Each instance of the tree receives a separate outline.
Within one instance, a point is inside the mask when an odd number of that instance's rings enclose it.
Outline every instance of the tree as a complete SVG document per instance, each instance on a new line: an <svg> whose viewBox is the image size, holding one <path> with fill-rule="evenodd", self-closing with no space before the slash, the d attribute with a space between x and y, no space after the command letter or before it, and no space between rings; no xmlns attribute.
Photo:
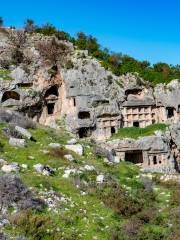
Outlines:
<svg viewBox="0 0 180 240"><path fill-rule="evenodd" d="M155 64L153 66L155 71L162 73L164 76L168 76L170 74L171 70L169 65L165 63L160 63L162 62Z"/></svg>
<svg viewBox="0 0 180 240"><path fill-rule="evenodd" d="M0 17L0 27L2 27L4 23L4 21L2 17Z"/></svg>
<svg viewBox="0 0 180 240"><path fill-rule="evenodd" d="M66 58L67 58L67 54L69 53L69 49L67 45L63 43L57 42L55 38L54 38L50 41L40 41L37 45L37 47L41 55L44 59L46 61L54 65L55 67L58 63L62 64L64 63Z"/></svg>
<svg viewBox="0 0 180 240"><path fill-rule="evenodd" d="M37 27L32 19L27 19L25 22L25 27L24 25L25 31L30 33L34 32Z"/></svg>
<svg viewBox="0 0 180 240"><path fill-rule="evenodd" d="M51 24L47 23L41 27L37 28L35 31L35 32L40 33L44 35L49 36L55 35L57 31L56 27Z"/></svg>
<svg viewBox="0 0 180 240"><path fill-rule="evenodd" d="M84 50L88 49L87 48L87 36L84 34L86 33L80 32L77 33L76 45L77 45L79 49Z"/></svg>

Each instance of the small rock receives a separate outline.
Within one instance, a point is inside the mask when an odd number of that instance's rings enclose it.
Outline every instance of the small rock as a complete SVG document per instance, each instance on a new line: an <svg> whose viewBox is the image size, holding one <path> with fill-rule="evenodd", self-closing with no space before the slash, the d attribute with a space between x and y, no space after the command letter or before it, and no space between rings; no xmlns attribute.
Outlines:
<svg viewBox="0 0 180 240"><path fill-rule="evenodd" d="M48 166L44 166L43 173L43 175L48 176L50 176L54 174L54 170Z"/></svg>
<svg viewBox="0 0 180 240"><path fill-rule="evenodd" d="M1 219L0 222L0 226L10 225L9 224L11 223L6 219Z"/></svg>
<svg viewBox="0 0 180 240"><path fill-rule="evenodd" d="M96 178L96 182L101 184L102 183L104 182L104 175L102 174L98 175Z"/></svg>
<svg viewBox="0 0 180 240"><path fill-rule="evenodd" d="M37 164L33 166L36 171L46 176L49 176L54 174L54 170L50 168L51 167L38 163L40 164Z"/></svg>
<svg viewBox="0 0 180 240"><path fill-rule="evenodd" d="M82 145L78 144L74 144L76 145L65 145L65 148L71 151L73 151L78 154L82 156L83 154L83 149Z"/></svg>
<svg viewBox="0 0 180 240"><path fill-rule="evenodd" d="M28 156L29 161L30 160L34 160L36 158L32 156Z"/></svg>
<svg viewBox="0 0 180 240"><path fill-rule="evenodd" d="M120 158L118 156L114 156L114 161L112 162L116 163L120 163Z"/></svg>
<svg viewBox="0 0 180 240"><path fill-rule="evenodd" d="M28 167L28 165L27 164L23 164L20 166L24 169L27 169Z"/></svg>
<svg viewBox="0 0 180 240"><path fill-rule="evenodd" d="M91 165L92 166L88 165L85 165L84 168L85 170L90 171L94 171L95 169L95 167Z"/></svg>
<svg viewBox="0 0 180 240"><path fill-rule="evenodd" d="M36 171L40 173L42 173L43 169L44 169L44 165L43 165L39 163L40 164L36 164L33 166Z"/></svg>
<svg viewBox="0 0 180 240"><path fill-rule="evenodd" d="M50 143L48 146L51 148L56 149L61 147L62 146L58 143Z"/></svg>
<svg viewBox="0 0 180 240"><path fill-rule="evenodd" d="M67 141L67 145L73 145L77 143L77 140L74 138L71 139Z"/></svg>
<svg viewBox="0 0 180 240"><path fill-rule="evenodd" d="M6 173L15 172L19 172L20 168L18 164L17 163L13 163L8 165L3 165L1 169L2 171Z"/></svg>
<svg viewBox="0 0 180 240"><path fill-rule="evenodd" d="M43 151L42 149L43 154L48 154L49 152L49 151L44 149Z"/></svg>
<svg viewBox="0 0 180 240"><path fill-rule="evenodd" d="M9 143L11 146L20 147L25 147L26 146L26 142L25 139L21 139L10 137L9 142Z"/></svg>
<svg viewBox="0 0 180 240"><path fill-rule="evenodd" d="M70 154L66 154L68 155L64 155L64 159L65 158L70 161L73 161L74 159L72 155Z"/></svg>
<svg viewBox="0 0 180 240"><path fill-rule="evenodd" d="M76 173L76 169L67 169L64 171L64 175L61 177L65 178L69 178L70 174L74 173L72 174Z"/></svg>
<svg viewBox="0 0 180 240"><path fill-rule="evenodd" d="M0 159L0 166L6 165L7 163L8 162L3 159Z"/></svg>

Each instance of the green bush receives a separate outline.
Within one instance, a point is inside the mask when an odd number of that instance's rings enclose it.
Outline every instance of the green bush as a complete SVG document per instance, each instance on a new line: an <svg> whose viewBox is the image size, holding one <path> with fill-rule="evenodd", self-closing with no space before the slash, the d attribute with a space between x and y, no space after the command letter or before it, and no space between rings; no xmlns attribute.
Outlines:
<svg viewBox="0 0 180 240"><path fill-rule="evenodd" d="M112 208L115 213L125 216L130 216L137 213L141 210L143 204L141 200L142 199L134 198L133 198L127 193L128 192L117 184L112 182L104 186L99 192L100 199L104 202L104 204L110 208Z"/></svg>
<svg viewBox="0 0 180 240"><path fill-rule="evenodd" d="M23 234L25 234L25 236L30 237L35 240L46 239L55 239L51 237L53 234L47 231L49 229L50 231L53 227L53 224L52 219L51 221L49 217L39 214L35 213L30 210L28 211L23 211L17 214L10 219L13 224L23 231Z"/></svg>

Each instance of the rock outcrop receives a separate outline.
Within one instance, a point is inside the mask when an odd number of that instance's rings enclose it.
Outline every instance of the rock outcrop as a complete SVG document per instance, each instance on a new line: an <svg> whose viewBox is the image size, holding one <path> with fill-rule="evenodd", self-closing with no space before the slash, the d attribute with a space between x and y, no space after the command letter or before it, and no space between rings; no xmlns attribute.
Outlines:
<svg viewBox="0 0 180 240"><path fill-rule="evenodd" d="M102 67L101 63L89 56L87 51L80 51L69 42L59 40L55 37L49 37L38 34L28 34L21 30L9 30L0 33L0 66L8 68L9 74L8 73L9 80L0 79L0 102L2 109L0 109L0 121L11 122L17 126L15 130L26 137L31 139L30 133L27 132L25 123L19 124L21 116L12 111L20 112L34 121L54 128L58 128L57 121L63 118L69 131L79 138L91 137L97 141L102 141L108 139L122 127L145 127L151 124L158 123L177 123L180 119L180 84L178 80L173 81L167 85L160 84L153 88L136 73L131 73L118 77L108 70ZM177 125L169 128L169 136L154 136L136 140L120 140L105 144L110 150L115 149L122 159L131 158L131 153L125 153L132 150L135 155L135 161L142 161L144 158L144 163L148 169L161 171L172 172L176 167L175 159L179 161L179 127ZM67 144L66 148L82 155L83 151L82 145L72 143ZM17 146L25 146L25 139L20 139L10 138L10 144ZM117 156L113 155L110 162L119 162ZM139 151L143 153L135 153ZM106 151L106 155L110 156ZM155 163L151 166L151 162Z"/></svg>

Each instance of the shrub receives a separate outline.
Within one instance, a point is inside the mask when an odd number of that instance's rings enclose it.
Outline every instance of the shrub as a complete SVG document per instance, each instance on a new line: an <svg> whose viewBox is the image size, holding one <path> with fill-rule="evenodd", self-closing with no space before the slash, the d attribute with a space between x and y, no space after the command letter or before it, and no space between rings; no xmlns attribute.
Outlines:
<svg viewBox="0 0 180 240"><path fill-rule="evenodd" d="M152 221L156 216L156 209L154 208L148 208L150 209L145 209L141 211L141 212L137 214L137 218L143 223L148 223Z"/></svg>
<svg viewBox="0 0 180 240"><path fill-rule="evenodd" d="M39 33L44 35L47 36L55 35L55 34L57 31L55 27L51 24L48 23L46 24L41 27L37 27L35 30L36 33Z"/></svg>
<svg viewBox="0 0 180 240"><path fill-rule="evenodd" d="M54 157L62 159L64 158L64 155L68 154L68 151L62 148L58 149L51 149L50 153L49 154Z"/></svg>
<svg viewBox="0 0 180 240"><path fill-rule="evenodd" d="M23 52L17 48L15 48L12 52L12 63L17 66L19 64L23 62L24 58Z"/></svg>
<svg viewBox="0 0 180 240"><path fill-rule="evenodd" d="M111 208L118 214L120 214L126 216L130 216L140 211L142 207L142 203L141 200L130 197L128 193L121 187L116 183L111 183L109 182L104 188L100 190L100 197L104 204Z"/></svg>
<svg viewBox="0 0 180 240"><path fill-rule="evenodd" d="M25 25L24 28L26 32L30 33L34 32L37 28L37 27L32 19L28 19L25 21Z"/></svg>
<svg viewBox="0 0 180 240"><path fill-rule="evenodd" d="M24 30L12 30L9 35L9 38L10 40L13 44L15 48L19 48L24 47L22 46L26 43L27 37Z"/></svg>
<svg viewBox="0 0 180 240"><path fill-rule="evenodd" d="M178 240L180 235L180 229L178 225L172 228L174 229L171 229L171 232L169 236L168 235L168 240Z"/></svg>
<svg viewBox="0 0 180 240"><path fill-rule="evenodd" d="M58 40L64 40L68 41L72 39L71 38L69 34L63 31L58 31L55 33L55 37L56 36Z"/></svg>
<svg viewBox="0 0 180 240"><path fill-rule="evenodd" d="M19 213L12 217L11 218L11 222L16 226L24 233L26 237L30 237L35 240L48 239L54 239L53 237L53 233L48 233L47 229L52 229L53 225L53 223L51 219L49 217L32 212L34 211L28 210L27 211L23 211Z"/></svg>
<svg viewBox="0 0 180 240"><path fill-rule="evenodd" d="M66 63L66 68L68 69L72 69L74 66L73 62L70 60L69 59Z"/></svg>
<svg viewBox="0 0 180 240"><path fill-rule="evenodd" d="M37 46L38 49L41 55L44 59L44 60L49 62L50 64L57 65L57 62L62 63L60 64L64 63L65 59L68 53L68 49L67 45L63 43L59 43L53 38L52 40L47 42L43 41L39 42Z"/></svg>
<svg viewBox="0 0 180 240"><path fill-rule="evenodd" d="M138 234L138 238L136 239L141 240L165 240L169 239L167 237L167 233L164 232L164 230L163 232L161 228L151 227L152 228L147 229L149 228L145 229L146 228L142 229L142 231Z"/></svg>

